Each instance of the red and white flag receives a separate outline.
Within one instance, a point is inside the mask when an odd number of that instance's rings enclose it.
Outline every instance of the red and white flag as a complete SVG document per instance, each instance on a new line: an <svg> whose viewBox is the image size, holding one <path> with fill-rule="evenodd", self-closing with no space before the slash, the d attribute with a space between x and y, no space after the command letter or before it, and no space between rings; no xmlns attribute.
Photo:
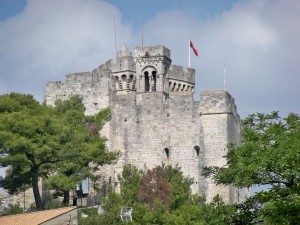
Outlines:
<svg viewBox="0 0 300 225"><path fill-rule="evenodd" d="M195 55L198 56L198 53L191 40L190 41L190 46L192 49Z"/></svg>

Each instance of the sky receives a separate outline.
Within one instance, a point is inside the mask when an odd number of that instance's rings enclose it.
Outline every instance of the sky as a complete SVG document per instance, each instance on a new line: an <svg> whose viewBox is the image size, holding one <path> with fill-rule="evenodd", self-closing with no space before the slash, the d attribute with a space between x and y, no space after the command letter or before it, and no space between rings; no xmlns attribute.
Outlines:
<svg viewBox="0 0 300 225"><path fill-rule="evenodd" d="M43 92L48 81L64 81L64 76L69 73L90 71L110 59L115 58L114 21L115 17L117 50L125 43L132 52L135 46L141 46L143 29L143 46L164 45L171 50L172 63L188 67L188 41L190 37L200 56L191 55L191 67L196 68L196 88L194 98L199 101L201 90L224 88L224 65L226 65L226 89L235 99L239 113L243 119L248 115L256 112L267 113L278 110L283 117L292 112L300 114L300 0L141 0L0 0L0 93L20 92L33 94L41 103L43 99Z"/></svg>

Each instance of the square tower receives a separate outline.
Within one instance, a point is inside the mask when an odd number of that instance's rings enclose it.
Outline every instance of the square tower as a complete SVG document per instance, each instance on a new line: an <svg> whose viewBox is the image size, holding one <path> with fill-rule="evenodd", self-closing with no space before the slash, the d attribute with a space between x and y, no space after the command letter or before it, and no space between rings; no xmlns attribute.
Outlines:
<svg viewBox="0 0 300 225"><path fill-rule="evenodd" d="M163 46L149 46L147 47L136 47L134 53L135 53L134 58L136 65L137 87L137 92L143 93L144 92L162 92L169 93L168 83L167 72L171 63L170 54L170 50Z"/></svg>

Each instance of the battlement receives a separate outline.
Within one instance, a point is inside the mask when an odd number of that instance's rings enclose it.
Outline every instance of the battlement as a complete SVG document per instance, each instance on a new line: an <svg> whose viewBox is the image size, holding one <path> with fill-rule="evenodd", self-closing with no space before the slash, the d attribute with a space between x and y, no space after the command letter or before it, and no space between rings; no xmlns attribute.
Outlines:
<svg viewBox="0 0 300 225"><path fill-rule="evenodd" d="M194 91L195 81L195 70L191 68L188 68L176 65L171 65L168 71L169 83L169 91L172 92L192 92Z"/></svg>
<svg viewBox="0 0 300 225"><path fill-rule="evenodd" d="M168 72L169 78L174 80L185 81L195 84L195 69L176 65L171 65Z"/></svg>
<svg viewBox="0 0 300 225"><path fill-rule="evenodd" d="M92 82L92 73L90 72L81 72L77 73L68 74L65 76L65 80L66 84L79 83L88 83Z"/></svg>
<svg viewBox="0 0 300 225"><path fill-rule="evenodd" d="M50 88L50 87L53 88L60 88L65 84L60 81L48 81L46 86Z"/></svg>
<svg viewBox="0 0 300 225"><path fill-rule="evenodd" d="M157 46L153 46L141 47L139 46L135 48L134 52L134 56L135 58L144 57L155 57L162 56L166 57L170 59L171 57L171 53L169 49L164 46L158 45Z"/></svg>
<svg viewBox="0 0 300 225"><path fill-rule="evenodd" d="M217 113L221 114L222 113L228 113L233 114L236 119L239 121L240 117L237 112L237 108L235 104L235 99L225 90L205 90L200 92L200 110L202 114L206 114Z"/></svg>

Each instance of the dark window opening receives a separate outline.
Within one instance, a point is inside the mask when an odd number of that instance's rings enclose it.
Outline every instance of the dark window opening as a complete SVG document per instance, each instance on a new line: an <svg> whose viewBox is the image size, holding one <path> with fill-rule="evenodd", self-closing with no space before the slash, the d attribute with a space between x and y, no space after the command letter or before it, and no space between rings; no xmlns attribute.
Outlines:
<svg viewBox="0 0 300 225"><path fill-rule="evenodd" d="M134 77L131 73L130 78L131 83L132 82Z"/></svg>
<svg viewBox="0 0 300 225"><path fill-rule="evenodd" d="M199 157L200 151L200 147L199 146L195 146L194 149L196 153L196 156Z"/></svg>
<svg viewBox="0 0 300 225"><path fill-rule="evenodd" d="M152 91L156 91L156 71L152 71L153 82Z"/></svg>
<svg viewBox="0 0 300 225"><path fill-rule="evenodd" d="M165 148L164 151L167 158L169 158L169 149L167 148Z"/></svg>
<svg viewBox="0 0 300 225"><path fill-rule="evenodd" d="M145 78L145 92L149 92L149 80L148 71L146 71L144 72Z"/></svg>

